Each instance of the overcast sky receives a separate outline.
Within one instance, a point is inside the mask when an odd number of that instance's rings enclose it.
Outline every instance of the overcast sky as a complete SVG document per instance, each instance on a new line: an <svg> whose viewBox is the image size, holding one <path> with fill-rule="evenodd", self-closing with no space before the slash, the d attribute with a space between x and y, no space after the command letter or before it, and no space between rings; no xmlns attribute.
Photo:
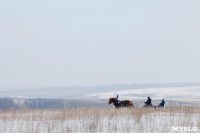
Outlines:
<svg viewBox="0 0 200 133"><path fill-rule="evenodd" d="M145 83L171 83L200 82L200 4L199 0L137 0L128 0L124 1L120 0L58 0L34 0L30 1L26 0L0 0L0 89L14 88L60 86L79 85L84 85L88 86L93 85L120 84Z"/></svg>

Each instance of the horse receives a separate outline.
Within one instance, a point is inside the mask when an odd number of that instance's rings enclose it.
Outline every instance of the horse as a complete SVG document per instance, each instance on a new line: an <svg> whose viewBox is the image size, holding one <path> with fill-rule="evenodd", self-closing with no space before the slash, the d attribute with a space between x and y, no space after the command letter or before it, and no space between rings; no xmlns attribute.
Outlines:
<svg viewBox="0 0 200 133"><path fill-rule="evenodd" d="M110 98L108 104L112 104L113 102L113 104L116 108L125 107L134 107L133 102L129 100L127 100L121 101L116 98Z"/></svg>

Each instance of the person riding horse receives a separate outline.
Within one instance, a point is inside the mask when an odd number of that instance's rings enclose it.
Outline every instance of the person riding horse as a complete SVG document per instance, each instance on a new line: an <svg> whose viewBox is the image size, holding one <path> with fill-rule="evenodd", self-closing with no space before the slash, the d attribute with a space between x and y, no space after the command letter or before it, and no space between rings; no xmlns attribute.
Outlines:
<svg viewBox="0 0 200 133"><path fill-rule="evenodd" d="M109 101L108 105L109 104L113 103L113 106L114 104L116 108L121 107L133 107L133 105L132 101L128 100L121 101L119 100L118 99L119 96L117 95L118 96L114 98L110 98Z"/></svg>
<svg viewBox="0 0 200 133"><path fill-rule="evenodd" d="M121 103L120 99L119 101L118 98L120 96L117 95L116 99L117 99L116 103L120 105Z"/></svg>

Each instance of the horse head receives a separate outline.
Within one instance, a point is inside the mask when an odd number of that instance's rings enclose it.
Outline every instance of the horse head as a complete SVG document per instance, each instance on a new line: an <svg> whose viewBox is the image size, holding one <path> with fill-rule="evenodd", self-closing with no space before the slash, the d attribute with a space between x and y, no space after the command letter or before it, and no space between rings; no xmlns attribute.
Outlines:
<svg viewBox="0 0 200 133"><path fill-rule="evenodd" d="M115 98L110 98L108 104L111 104L116 102L118 100Z"/></svg>

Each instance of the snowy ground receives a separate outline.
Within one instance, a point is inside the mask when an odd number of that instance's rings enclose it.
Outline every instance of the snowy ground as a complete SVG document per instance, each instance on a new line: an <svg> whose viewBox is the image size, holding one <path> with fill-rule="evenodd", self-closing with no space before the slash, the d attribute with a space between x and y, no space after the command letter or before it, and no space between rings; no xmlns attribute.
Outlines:
<svg viewBox="0 0 200 133"><path fill-rule="evenodd" d="M172 107L167 107L164 109L149 109L137 108L129 109L125 108L121 109L107 108L81 108L77 109L55 110L34 110L36 111L26 110L16 111L0 112L0 132L3 133L71 133L86 133L90 132L107 133L166 133L173 133L173 127L185 127L196 128L198 129L192 132L200 132L200 107L184 106L174 106ZM175 132L184 132L179 129Z"/></svg>

